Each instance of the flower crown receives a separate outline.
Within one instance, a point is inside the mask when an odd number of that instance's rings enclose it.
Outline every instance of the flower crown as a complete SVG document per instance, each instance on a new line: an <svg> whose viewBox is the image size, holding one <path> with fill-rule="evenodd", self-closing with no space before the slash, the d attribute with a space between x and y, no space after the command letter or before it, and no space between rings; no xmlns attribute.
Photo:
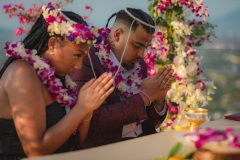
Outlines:
<svg viewBox="0 0 240 160"><path fill-rule="evenodd" d="M82 43L86 42L89 44L90 44L95 40L95 36L93 32L92 31L94 27L90 27L86 26L83 24L77 23L71 20L66 16L62 13L60 8L56 9L50 4L47 5L49 6L42 6L42 10L43 12L42 14L45 20L48 27L48 31L50 36L55 34L63 36L65 35L68 40L75 43L79 44L79 42L83 42Z"/></svg>

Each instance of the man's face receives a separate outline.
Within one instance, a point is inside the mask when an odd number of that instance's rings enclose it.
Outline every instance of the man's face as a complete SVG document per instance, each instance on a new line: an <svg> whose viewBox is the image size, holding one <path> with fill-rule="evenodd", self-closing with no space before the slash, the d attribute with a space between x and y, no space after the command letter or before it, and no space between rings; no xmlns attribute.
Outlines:
<svg viewBox="0 0 240 160"><path fill-rule="evenodd" d="M145 51L145 50L150 44L152 39L152 35L147 33L141 26L138 26L135 31L131 31L125 53L122 61L122 65L125 69L129 70L134 68L135 64L135 63L139 62L139 60L143 58ZM130 30L129 29L125 30L122 30L123 32L119 34L119 38L118 41L115 42L115 54L118 60L120 61L125 46L127 42L127 38Z"/></svg>

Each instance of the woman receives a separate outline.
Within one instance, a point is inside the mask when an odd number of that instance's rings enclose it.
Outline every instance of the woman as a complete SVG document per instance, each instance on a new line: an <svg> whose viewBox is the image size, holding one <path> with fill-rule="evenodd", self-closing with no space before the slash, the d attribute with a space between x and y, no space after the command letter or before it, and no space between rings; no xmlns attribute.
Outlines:
<svg viewBox="0 0 240 160"><path fill-rule="evenodd" d="M88 127L93 111L100 106L100 105L113 90L112 84L113 82L112 75L106 73L97 79L89 81L80 91L77 96L76 85L71 80L68 75L73 73L82 67L83 56L87 55L90 45L88 42L94 40L94 36L87 26L86 22L79 16L72 12L62 11L55 9L50 5L46 7L43 5L43 13L37 20L31 29L29 34L22 42L12 43L6 43L5 49L10 58L8 59L0 73L0 155L0 159L19 159L26 156L30 157L44 155L59 152L65 152L78 149L79 145L77 135L83 143L88 131ZM80 136L77 132L80 131Z"/></svg>

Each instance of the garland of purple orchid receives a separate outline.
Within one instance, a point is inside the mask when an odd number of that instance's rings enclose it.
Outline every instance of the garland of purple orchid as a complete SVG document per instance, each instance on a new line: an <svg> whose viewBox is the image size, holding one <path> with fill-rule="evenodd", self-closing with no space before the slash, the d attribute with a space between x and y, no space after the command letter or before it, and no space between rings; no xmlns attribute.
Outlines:
<svg viewBox="0 0 240 160"><path fill-rule="evenodd" d="M115 85L119 91L121 95L122 98L126 98L130 96L140 92L141 87L141 83L143 79L143 76L141 72L141 67L139 63L136 63L136 69L132 71L132 73L128 78L124 79L121 71L119 71L116 75L117 69L118 71L118 66L113 64L113 62L110 57L111 49L110 45L109 45L107 40L107 36L110 32L110 29L108 28L100 28L98 31L99 36L98 36L96 44L94 44L94 45L98 52L96 52L96 54L99 58L100 61L104 68L107 72L112 72L115 77Z"/></svg>
<svg viewBox="0 0 240 160"><path fill-rule="evenodd" d="M55 68L49 66L48 59L42 58L38 56L36 50L29 50L24 48L24 44L22 42L18 42L14 43L6 42L5 48L7 57L10 56L28 61L33 66L42 82L48 89L52 96L54 100L66 107L66 110L72 109L76 103L77 99L77 92L76 85L69 76L66 76L66 90L63 86L59 79L55 77L54 72L55 74ZM76 23L70 20L65 16L61 12L61 8L56 8L50 3L46 6L42 6L42 14L45 19L46 23L48 27L48 31L50 36L56 34L66 37L69 41L77 43L83 42L92 43L95 39L95 34L90 30L94 28L89 28L83 24Z"/></svg>
<svg viewBox="0 0 240 160"><path fill-rule="evenodd" d="M202 147L205 144L211 142L216 142L220 143L221 142L225 142L226 146L228 146L234 148L240 148L240 134L234 133L232 128L229 128L223 131L216 130L211 128L205 128L203 129L195 130L194 132L186 133L184 136L185 139L194 143L196 148L198 149Z"/></svg>
<svg viewBox="0 0 240 160"><path fill-rule="evenodd" d="M66 88L67 89L63 88L63 85L59 79L55 77L54 72L55 74L55 68L49 66L49 61L48 59L39 57L36 50L32 50L26 49L24 48L24 44L21 42L9 43L11 42L6 42L4 50L5 48L6 52L6 55L9 56L17 58L22 59L28 62L33 66L36 71L38 76L47 88L51 94L54 100L66 107L73 108L76 103L77 97L77 90L76 85L71 79L69 76L66 76Z"/></svg>
<svg viewBox="0 0 240 160"><path fill-rule="evenodd" d="M94 33L92 32L94 27L90 27L86 26L83 24L77 23L72 21L61 12L60 7L59 9L55 9L53 5L50 3L49 2L47 6L42 6L42 10L43 12L42 14L45 20L48 27L48 29L49 35L53 35L55 34L63 36L67 36L66 37L69 41L74 42L77 44L86 42L89 44L91 44L95 39Z"/></svg>

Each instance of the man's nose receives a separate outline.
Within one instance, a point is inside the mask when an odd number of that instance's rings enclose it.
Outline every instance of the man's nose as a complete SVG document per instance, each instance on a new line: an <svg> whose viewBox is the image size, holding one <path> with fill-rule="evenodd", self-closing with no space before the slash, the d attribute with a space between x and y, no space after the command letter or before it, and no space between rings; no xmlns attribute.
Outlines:
<svg viewBox="0 0 240 160"><path fill-rule="evenodd" d="M143 49L139 50L138 55L139 57L143 58L145 53L145 48L141 48Z"/></svg>

